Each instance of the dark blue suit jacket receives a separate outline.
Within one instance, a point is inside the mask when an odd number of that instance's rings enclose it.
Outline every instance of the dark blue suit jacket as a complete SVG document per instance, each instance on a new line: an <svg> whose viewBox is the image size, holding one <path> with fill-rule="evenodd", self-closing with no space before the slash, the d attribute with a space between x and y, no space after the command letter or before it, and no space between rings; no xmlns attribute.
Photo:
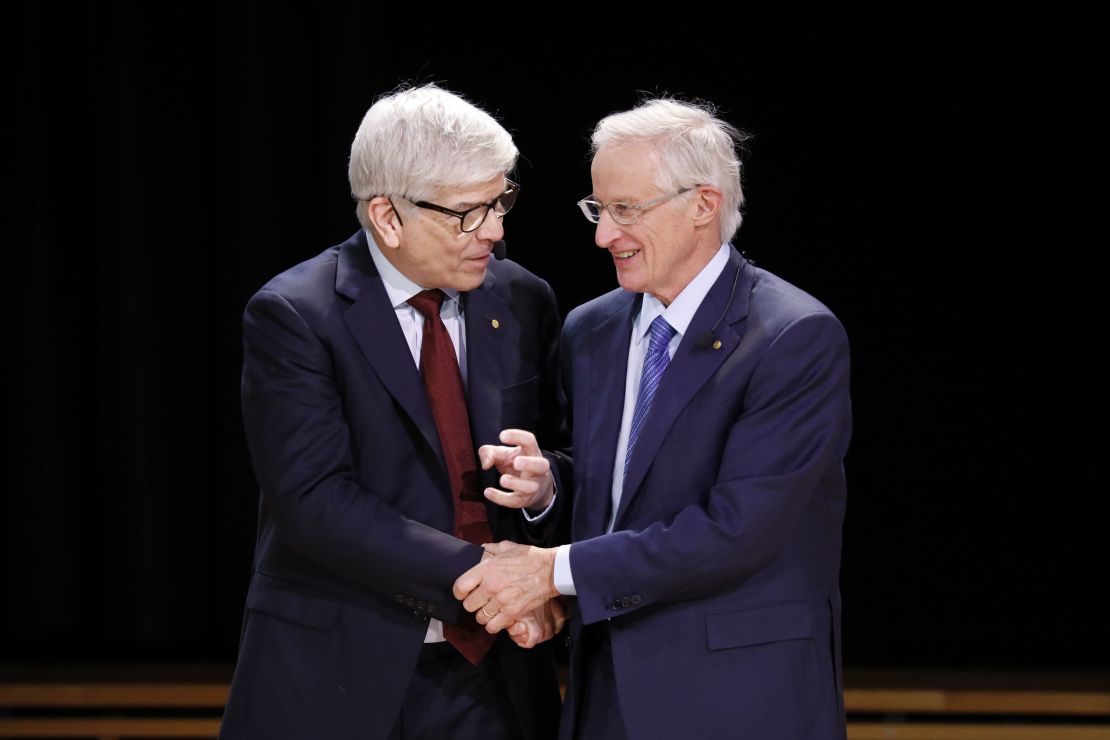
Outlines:
<svg viewBox="0 0 1110 740"><path fill-rule="evenodd" d="M564 370L572 412L575 467L570 561L578 596L571 620L571 640L576 640L584 626L610 618L613 661L624 722L632 738L713 737L814 740L845 737L841 691L839 565L846 492L842 463L850 437L848 344L842 326L828 309L807 294L747 262L733 249L730 261L696 313L663 378L631 459L613 533L606 535L616 443L621 421L630 331L641 301L640 295L617 290L576 309L568 316L563 333ZM582 657L572 649L571 682L564 711L563 737L571 737ZM720 349L696 341L724 315L715 333ZM731 304L728 296L738 269L739 275Z"/></svg>
<svg viewBox="0 0 1110 740"><path fill-rule="evenodd" d="M431 617L450 623L458 619L462 605L450 593L454 580L481 559L481 547L452 537L453 507L437 432L420 377L362 233L273 279L250 300L244 315L243 415L248 444L261 492L258 538L239 657L221 732L225 738L369 738L386 736L398 713ZM565 447L562 393L558 376L559 318L550 286L510 261L493 261L482 286L463 295L470 418L475 445L496 443L501 428L516 427L533 430L545 448ZM526 738L553 737L558 721L558 688L549 646L523 651L502 635L496 646ZM520 512L488 506L491 527L497 538L525 539ZM496 485L496 471L483 476L482 486Z"/></svg>

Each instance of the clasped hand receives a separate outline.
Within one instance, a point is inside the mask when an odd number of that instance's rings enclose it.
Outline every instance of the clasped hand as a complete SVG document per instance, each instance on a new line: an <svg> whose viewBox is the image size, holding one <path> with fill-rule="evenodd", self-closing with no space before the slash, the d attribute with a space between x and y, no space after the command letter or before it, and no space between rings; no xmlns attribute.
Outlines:
<svg viewBox="0 0 1110 740"><path fill-rule="evenodd" d="M486 551L481 562L458 578L453 589L455 597L461 600L465 609L475 614L476 621L492 634L505 629L513 640L522 647L531 647L552 637L560 631L566 620L566 609L558 599L553 579L555 550L528 546L506 541L484 546Z"/></svg>

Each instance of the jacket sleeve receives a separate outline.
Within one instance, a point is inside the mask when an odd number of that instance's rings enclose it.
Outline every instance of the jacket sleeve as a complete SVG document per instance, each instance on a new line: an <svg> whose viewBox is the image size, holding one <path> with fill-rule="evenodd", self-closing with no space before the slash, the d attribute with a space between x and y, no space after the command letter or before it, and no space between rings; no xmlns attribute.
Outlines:
<svg viewBox="0 0 1110 740"><path fill-rule="evenodd" d="M481 559L481 548L404 516L377 495L372 485L365 487L355 481L352 440L329 351L296 308L279 293L263 290L251 298L244 315L244 366L242 382L242 408L247 440L263 503L278 536L292 549L348 580L391 599L398 593L439 605L434 617L451 623L458 619L460 605L450 591L455 579ZM427 494L413 489L411 495ZM394 480L412 480L401 475Z"/></svg>

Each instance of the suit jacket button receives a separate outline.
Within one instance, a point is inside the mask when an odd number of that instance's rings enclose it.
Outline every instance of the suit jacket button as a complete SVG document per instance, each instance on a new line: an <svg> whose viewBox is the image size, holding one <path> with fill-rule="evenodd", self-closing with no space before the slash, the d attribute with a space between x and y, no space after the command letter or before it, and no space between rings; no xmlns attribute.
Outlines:
<svg viewBox="0 0 1110 740"><path fill-rule="evenodd" d="M619 610L621 607L621 603L619 599L618 600L614 600L610 607L613 610Z"/></svg>
<svg viewBox="0 0 1110 740"><path fill-rule="evenodd" d="M620 605L625 608L628 608L632 604L630 597L625 597L621 598Z"/></svg>
<svg viewBox="0 0 1110 740"><path fill-rule="evenodd" d="M399 593L394 596L396 602L400 603L404 603L405 599L404 595L400 593Z"/></svg>
<svg viewBox="0 0 1110 740"><path fill-rule="evenodd" d="M415 603L415 599L411 597L409 597L405 599L405 605L410 608L414 607Z"/></svg>
<svg viewBox="0 0 1110 740"><path fill-rule="evenodd" d="M639 605L642 601L642 600L639 594L631 596L631 601L632 605Z"/></svg>
<svg viewBox="0 0 1110 740"><path fill-rule="evenodd" d="M573 640L572 636L568 634L565 638L565 646L567 649L571 649L573 644Z"/></svg>
<svg viewBox="0 0 1110 740"><path fill-rule="evenodd" d="M432 602L427 604L426 612L430 614L435 612L437 607L436 603Z"/></svg>
<svg viewBox="0 0 1110 740"><path fill-rule="evenodd" d="M426 608L426 602L422 600L418 600L416 603L416 608L421 611L424 611Z"/></svg>

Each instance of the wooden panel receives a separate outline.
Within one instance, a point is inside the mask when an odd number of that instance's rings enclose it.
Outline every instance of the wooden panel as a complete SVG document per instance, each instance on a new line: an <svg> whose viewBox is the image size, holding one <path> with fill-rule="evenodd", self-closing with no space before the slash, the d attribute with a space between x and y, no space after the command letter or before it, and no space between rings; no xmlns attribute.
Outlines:
<svg viewBox="0 0 1110 740"><path fill-rule="evenodd" d="M846 707L851 712L912 713L963 713L1075 715L1110 716L1110 692L937 690L931 689L849 689L844 690ZM12 683L0 685L0 706L77 708L86 707L175 707L222 708L226 702L229 687L221 683L142 684L112 683L71 684Z"/></svg>
<svg viewBox="0 0 1110 740"><path fill-rule="evenodd" d="M849 740L1110 740L1110 673L1025 673L858 671L846 675L845 704L850 713ZM49 738L215 738L228 692L228 666L133 667L129 666L0 666L0 737ZM4 708L49 710L106 709L119 717L2 717ZM167 712L158 717L128 717L129 711L154 708L200 710L189 717L175 717ZM992 715L985 724L967 722L969 715ZM1059 724L1062 717L1083 717L1084 724ZM938 723L911 721L916 717L941 719ZM1039 724L1028 720L1039 717L1053 723ZM873 715L875 719L857 719L851 715Z"/></svg>
<svg viewBox="0 0 1110 740"><path fill-rule="evenodd" d="M904 689L849 689L845 689L845 702L848 712L937 713L1044 714L1053 715L1110 715L1110 692L1080 691L1035 691L1029 690L1009 691Z"/></svg>
<svg viewBox="0 0 1110 740"><path fill-rule="evenodd" d="M0 683L0 706L73 708L78 707L176 707L223 708L227 700L228 686L222 683L161 683L149 684L127 683L58 683L54 684L36 683Z"/></svg>
<svg viewBox="0 0 1110 740"><path fill-rule="evenodd" d="M849 722L848 727L848 740L1110 740L1110 726L990 724L951 724L859 723Z"/></svg>
<svg viewBox="0 0 1110 740"><path fill-rule="evenodd" d="M43 738L58 737L75 738L217 738L219 726L219 719L149 718L0 718L0 736L7 737Z"/></svg>

